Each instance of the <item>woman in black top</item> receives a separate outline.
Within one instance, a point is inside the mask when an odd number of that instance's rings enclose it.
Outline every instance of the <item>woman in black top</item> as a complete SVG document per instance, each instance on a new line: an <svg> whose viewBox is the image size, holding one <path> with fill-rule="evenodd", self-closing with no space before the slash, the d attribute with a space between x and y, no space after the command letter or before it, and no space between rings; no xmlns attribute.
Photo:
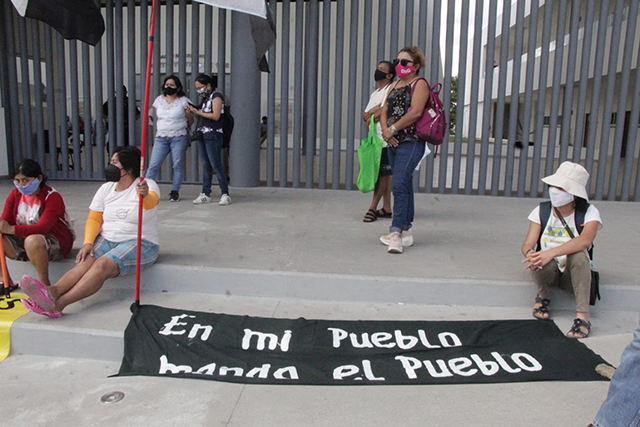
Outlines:
<svg viewBox="0 0 640 427"><path fill-rule="evenodd" d="M389 229L390 234L381 236L380 240L387 246L390 253L402 253L404 246L410 246L414 243L411 229L414 215L413 172L419 164L425 153L425 142L419 139L416 132L415 124L422 114L429 96L429 88L425 80L418 76L419 71L424 67L424 56L418 47L410 46L402 49L393 62L396 68L396 74L400 80L393 86L387 98L386 107L383 111L380 122L382 126L382 134L389 147L389 158L393 173L393 184L392 189L394 200L392 224Z"/></svg>

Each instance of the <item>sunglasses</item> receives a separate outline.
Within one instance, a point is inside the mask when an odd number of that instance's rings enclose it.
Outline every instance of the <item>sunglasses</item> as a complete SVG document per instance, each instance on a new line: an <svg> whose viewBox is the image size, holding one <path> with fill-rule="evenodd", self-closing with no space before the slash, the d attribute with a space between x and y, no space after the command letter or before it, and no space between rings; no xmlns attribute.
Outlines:
<svg viewBox="0 0 640 427"><path fill-rule="evenodd" d="M393 60L393 65L396 66L399 64L403 65L401 66L406 66L410 63L413 64L414 62L410 60L406 59L400 59L402 60L396 59Z"/></svg>

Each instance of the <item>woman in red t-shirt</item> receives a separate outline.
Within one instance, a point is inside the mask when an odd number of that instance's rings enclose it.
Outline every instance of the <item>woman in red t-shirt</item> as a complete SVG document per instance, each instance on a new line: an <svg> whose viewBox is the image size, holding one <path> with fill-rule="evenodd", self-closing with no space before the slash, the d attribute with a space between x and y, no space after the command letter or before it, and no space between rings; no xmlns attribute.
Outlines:
<svg viewBox="0 0 640 427"><path fill-rule="evenodd" d="M16 188L10 192L5 203L0 224L0 231L3 239L5 254L8 258L23 261L30 260L35 267L41 282L50 285L48 270L49 261L55 261L66 257L72 248L75 237L72 227L69 222L62 196L54 189L45 184L46 178L43 174L41 167L35 160L27 159L19 163L14 172L14 184ZM13 287L13 282L8 284Z"/></svg>

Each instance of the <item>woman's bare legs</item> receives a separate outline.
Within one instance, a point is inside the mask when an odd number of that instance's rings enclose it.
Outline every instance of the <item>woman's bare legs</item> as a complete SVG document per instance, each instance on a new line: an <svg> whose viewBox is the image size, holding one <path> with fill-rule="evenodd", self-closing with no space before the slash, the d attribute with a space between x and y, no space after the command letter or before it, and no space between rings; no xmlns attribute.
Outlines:
<svg viewBox="0 0 640 427"><path fill-rule="evenodd" d="M49 256L45 239L43 235L30 235L25 238L24 245L27 255L30 261L34 266L38 274L39 280L46 285L50 285L49 274L48 275Z"/></svg>

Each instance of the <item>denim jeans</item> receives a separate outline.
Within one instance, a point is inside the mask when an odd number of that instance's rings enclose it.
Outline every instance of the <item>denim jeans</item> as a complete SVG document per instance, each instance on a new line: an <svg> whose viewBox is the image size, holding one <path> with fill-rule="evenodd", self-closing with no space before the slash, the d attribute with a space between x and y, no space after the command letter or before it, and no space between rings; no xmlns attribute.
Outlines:
<svg viewBox="0 0 640 427"><path fill-rule="evenodd" d="M203 138L199 143L200 151L200 156L203 168L203 180L202 193L208 196L211 196L212 174L212 169L215 169L216 174L220 188L222 194L228 194L229 192L226 174L222 160L222 153L223 137L220 132L210 132L204 133Z"/></svg>
<svg viewBox="0 0 640 427"><path fill-rule="evenodd" d="M413 174L415 169L421 160L425 150L425 142L418 140L405 140L396 147L389 148L388 152L389 158L393 173L393 180L392 189L394 200L392 224L389 229L390 232L402 232L411 228L414 217L414 205Z"/></svg>
<svg viewBox="0 0 640 427"><path fill-rule="evenodd" d="M640 326L634 331L634 337L632 341L623 352L620 365L612 377L607 398L603 403L592 424L596 427L636 427L640 426L640 393L639 389L640 379Z"/></svg>
<svg viewBox="0 0 640 427"><path fill-rule="evenodd" d="M153 149L150 158L148 170L145 177L154 181L168 153L171 152L172 158L173 174L172 191L179 192L182 183L186 162L186 151L189 145L188 136L184 136L166 137L155 137Z"/></svg>

